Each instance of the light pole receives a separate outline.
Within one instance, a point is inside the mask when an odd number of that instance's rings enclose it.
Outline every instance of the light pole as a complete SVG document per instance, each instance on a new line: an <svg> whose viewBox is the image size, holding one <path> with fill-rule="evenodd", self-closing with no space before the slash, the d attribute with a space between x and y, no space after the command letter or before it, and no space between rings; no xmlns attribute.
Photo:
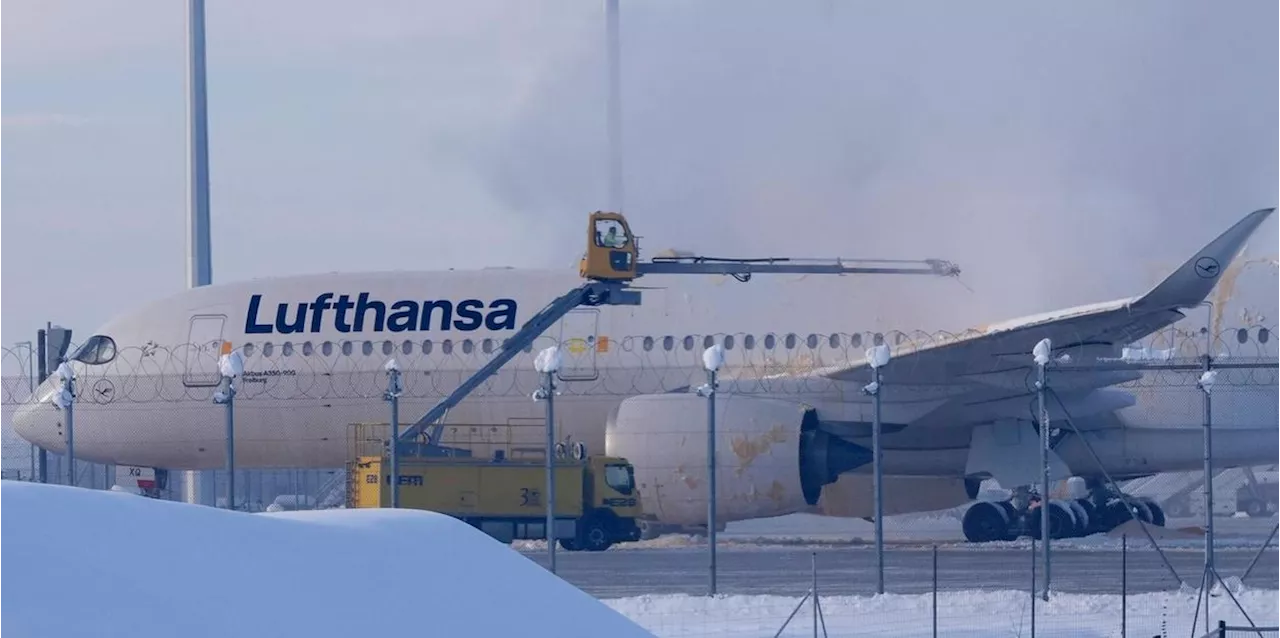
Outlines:
<svg viewBox="0 0 1280 638"><path fill-rule="evenodd" d="M385 364L384 368L388 376L388 387L384 394L384 399L389 402L391 407L390 422L390 484L391 508L399 508L400 504L399 441L399 411L398 400L402 393L401 372L397 362L393 357Z"/></svg>
<svg viewBox="0 0 1280 638"><path fill-rule="evenodd" d="M562 359L558 347L552 346L539 352L534 363L535 370L544 375L543 385L533 395L534 400L545 400L547 405L546 416L546 444L545 457L546 485L544 498L546 513L545 525L549 567L552 573L556 573L556 559L554 525L554 502L555 492L554 459L555 438L554 429L554 397L556 393L554 379L556 373L560 367Z"/></svg>
<svg viewBox="0 0 1280 638"><path fill-rule="evenodd" d="M1050 340L1046 337L1036 344L1033 350L1033 359L1038 368L1038 377L1035 385L1038 399L1038 414L1041 443L1040 448L1040 461L1042 466L1041 507L1041 541L1043 556L1044 587L1042 596L1043 600L1048 601L1050 582L1050 505L1049 483L1050 479L1049 454L1049 420L1045 403L1046 381L1046 370L1052 350Z"/></svg>
<svg viewBox="0 0 1280 638"><path fill-rule="evenodd" d="M62 361L53 374L59 378L59 388L53 399L54 406L66 412L66 436L68 475L68 486L75 486L74 417L74 404L76 395L75 380L75 374L69 363Z"/></svg>
<svg viewBox="0 0 1280 638"><path fill-rule="evenodd" d="M884 577L883 504L882 452L881 439L881 368L888 364L892 356L887 345L881 344L866 350L865 359L872 369L872 382L862 390L873 397L873 419L872 436L873 458L873 488L875 539L877 559L877 593L885 594Z"/></svg>
<svg viewBox="0 0 1280 638"><path fill-rule="evenodd" d="M234 383L235 379L243 373L243 358L239 351L234 350L220 356L219 363L219 370L222 380L219 389L214 394L213 399L214 403L226 406L225 448L226 458L227 486L227 508L234 511L235 483L234 418L234 399L237 392Z"/></svg>
<svg viewBox="0 0 1280 638"><path fill-rule="evenodd" d="M1213 585L1216 572L1214 565L1213 482L1211 390L1218 372L1212 369L1210 356L1207 351L1204 358L1204 370L1196 385L1203 393L1204 418L1203 423L1203 453L1205 528L1204 573L1202 577L1202 592L1205 602L1205 625L1207 633L1209 626L1209 592Z"/></svg>
<svg viewBox="0 0 1280 638"><path fill-rule="evenodd" d="M708 398L707 455L708 499L707 520L709 559L709 592L713 597L717 592L716 531L716 511L717 507L716 492L716 426L715 397L717 386L717 373L724 363L724 348L717 343L704 351L702 359L707 376L707 383L697 389L697 395Z"/></svg>

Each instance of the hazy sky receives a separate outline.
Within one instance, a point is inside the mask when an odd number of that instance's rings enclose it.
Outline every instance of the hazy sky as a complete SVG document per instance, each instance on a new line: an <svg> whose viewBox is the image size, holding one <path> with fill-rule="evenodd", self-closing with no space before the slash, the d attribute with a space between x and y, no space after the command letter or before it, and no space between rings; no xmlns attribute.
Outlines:
<svg viewBox="0 0 1280 638"><path fill-rule="evenodd" d="M626 211L650 250L673 246L719 255L946 257L961 263L972 294L921 312L920 329L939 315L986 320L1134 294L1248 211L1277 204L1277 4L1272 0L1233 1L933 2L622 0ZM207 9L214 282L307 272L505 265L572 268L580 251L584 214L605 206L603 0L485 2L212 0ZM171 294L185 286L185 1L10 0L3 14L3 341L29 340L46 319L76 328L80 336L139 302ZM1275 220L1264 226L1250 254L1276 253ZM1275 277L1264 281L1275 306Z"/></svg>

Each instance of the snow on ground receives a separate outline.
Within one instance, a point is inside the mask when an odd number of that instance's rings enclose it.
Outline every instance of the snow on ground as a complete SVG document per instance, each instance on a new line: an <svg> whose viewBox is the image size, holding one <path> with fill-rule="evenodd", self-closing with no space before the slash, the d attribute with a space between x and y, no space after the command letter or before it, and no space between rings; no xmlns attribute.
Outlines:
<svg viewBox="0 0 1280 638"><path fill-rule="evenodd" d="M516 636L648 636L647 632L595 599L470 526L440 514L409 510L343 510L250 514L144 498L132 494L0 480L3 517L0 527L4 550L0 576L9 583L0 596L0 628L14 636L74 637L85 636L305 636L313 638L365 635Z"/></svg>
<svg viewBox="0 0 1280 638"><path fill-rule="evenodd" d="M661 637L773 636L800 602L800 598L776 596L723 596L714 598L678 595L610 599L605 602ZM914 637L932 636L931 595L887 595L871 597L842 596L820 597L821 619L830 635ZM1030 596L1027 592L999 591L995 592L943 592L938 595L938 634L951 637L1027 636L1030 632ZM1036 600L1036 636L1085 638L1121 636L1121 598L1117 595L1054 594L1048 603ZM1126 636L1189 635L1196 609L1196 591L1133 595L1127 601ZM1278 621L1278 591L1242 590L1235 594L1256 625L1275 627ZM1211 599L1211 626L1224 619L1232 626L1247 626L1246 620L1224 594ZM784 636L812 636L813 611L807 600L785 630ZM1203 632L1203 614L1197 624Z"/></svg>

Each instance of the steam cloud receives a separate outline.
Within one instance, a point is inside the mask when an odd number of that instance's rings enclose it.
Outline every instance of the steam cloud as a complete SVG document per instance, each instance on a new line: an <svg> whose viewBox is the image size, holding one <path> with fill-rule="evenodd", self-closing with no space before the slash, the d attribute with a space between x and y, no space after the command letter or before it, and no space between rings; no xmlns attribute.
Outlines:
<svg viewBox="0 0 1280 638"><path fill-rule="evenodd" d="M1276 203L1277 131L1276 3L1091 2L1056 5L1013 3L782 3L754 2L622 2L625 208L650 254L665 247L691 248L702 254L949 258L961 264L967 286L890 278L812 282L838 299L894 298L876 311L877 321L922 328L956 328L1015 315L1139 293L1246 212ZM575 219L606 202L603 18L598 29L554 72L541 77L503 131L465 157L510 208L551 219ZM1248 254L1276 252L1275 222L1267 222ZM1273 267L1256 303L1276 307ZM575 253L577 233L564 238L563 253Z"/></svg>

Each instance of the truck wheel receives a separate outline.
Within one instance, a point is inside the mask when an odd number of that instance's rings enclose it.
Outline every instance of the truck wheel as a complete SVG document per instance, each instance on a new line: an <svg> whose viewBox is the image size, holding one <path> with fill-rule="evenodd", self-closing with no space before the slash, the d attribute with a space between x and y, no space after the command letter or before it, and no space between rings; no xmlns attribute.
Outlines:
<svg viewBox="0 0 1280 638"><path fill-rule="evenodd" d="M606 551L612 544L603 518L593 516L582 522L578 537L574 543L587 551Z"/></svg>
<svg viewBox="0 0 1280 638"><path fill-rule="evenodd" d="M561 548L567 551L579 551L580 549L575 539L561 538L558 542Z"/></svg>

